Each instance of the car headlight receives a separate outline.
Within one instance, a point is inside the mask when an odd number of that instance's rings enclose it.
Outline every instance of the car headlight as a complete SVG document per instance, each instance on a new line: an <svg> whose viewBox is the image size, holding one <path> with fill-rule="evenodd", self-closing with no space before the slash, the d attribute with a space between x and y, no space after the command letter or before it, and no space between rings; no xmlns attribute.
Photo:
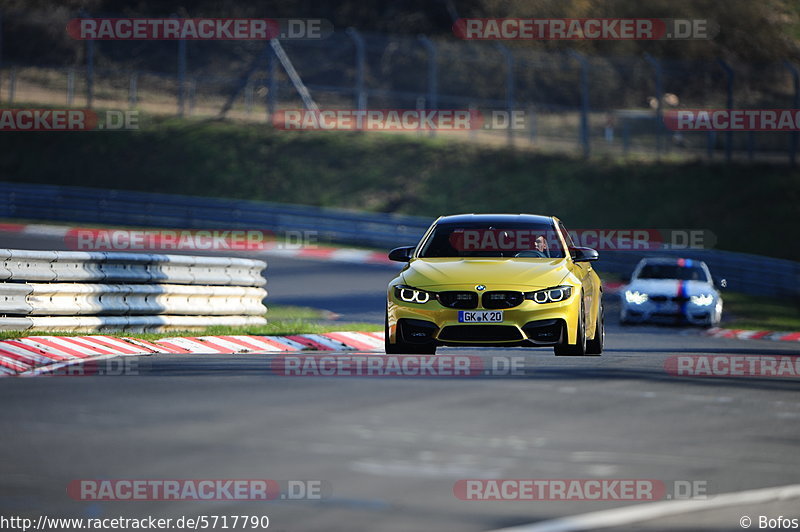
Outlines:
<svg viewBox="0 0 800 532"><path fill-rule="evenodd" d="M433 293L411 287L404 285L398 285L394 287L395 297L403 302L421 304L425 304L435 297Z"/></svg>
<svg viewBox="0 0 800 532"><path fill-rule="evenodd" d="M641 293L638 291L625 290L625 298L628 303L638 304L642 304L646 302L649 298L647 293Z"/></svg>
<svg viewBox="0 0 800 532"><path fill-rule="evenodd" d="M525 292L525 299L532 300L537 303L542 304L562 301L568 299L571 295L573 286L563 285L531 292Z"/></svg>
<svg viewBox="0 0 800 532"><path fill-rule="evenodd" d="M691 303L700 306L706 306L710 305L714 302L714 298L713 294L703 294L690 297Z"/></svg>

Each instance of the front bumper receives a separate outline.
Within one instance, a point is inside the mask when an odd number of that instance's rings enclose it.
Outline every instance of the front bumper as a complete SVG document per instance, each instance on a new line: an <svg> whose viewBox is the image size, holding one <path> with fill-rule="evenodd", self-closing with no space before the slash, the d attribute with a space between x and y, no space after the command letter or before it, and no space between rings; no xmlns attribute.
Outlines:
<svg viewBox="0 0 800 532"><path fill-rule="evenodd" d="M503 323L466 324L458 322L458 313L460 309L449 308L434 300L421 304L412 304L397 300L391 290L388 295L387 318L390 343L402 342L411 343L462 346L551 346L566 340L570 343L577 342L577 328L580 305L580 290L574 290L572 296L564 301L541 304L528 300L513 308L503 309ZM489 310L482 307L468 310Z"/></svg>
<svg viewBox="0 0 800 532"><path fill-rule="evenodd" d="M714 325L719 322L720 305L716 304L701 306L690 302L680 303L673 302L655 303L650 301L640 304L628 303L622 295L621 302L620 321L630 323L686 324L704 326Z"/></svg>

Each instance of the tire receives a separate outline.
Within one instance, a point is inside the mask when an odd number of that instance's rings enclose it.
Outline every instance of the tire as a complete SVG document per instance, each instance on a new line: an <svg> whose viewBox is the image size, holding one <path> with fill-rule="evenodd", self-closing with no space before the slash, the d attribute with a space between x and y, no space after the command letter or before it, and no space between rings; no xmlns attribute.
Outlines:
<svg viewBox="0 0 800 532"><path fill-rule="evenodd" d="M595 334L593 338L587 341L586 350L586 355L601 355L603 351L605 334L604 327L604 307L601 300L599 304L597 318L597 322L595 330Z"/></svg>
<svg viewBox="0 0 800 532"><path fill-rule="evenodd" d="M576 344L567 344L567 336L565 333L564 343L561 343L554 346L554 354L557 356L582 356L586 355L587 345L584 309L583 298L581 293L581 305L579 317Z"/></svg>
<svg viewBox="0 0 800 532"><path fill-rule="evenodd" d="M436 344L411 344L397 339L396 344L391 344L389 340L388 315L388 311L385 318L385 353L390 355L399 354L413 354L436 355Z"/></svg>

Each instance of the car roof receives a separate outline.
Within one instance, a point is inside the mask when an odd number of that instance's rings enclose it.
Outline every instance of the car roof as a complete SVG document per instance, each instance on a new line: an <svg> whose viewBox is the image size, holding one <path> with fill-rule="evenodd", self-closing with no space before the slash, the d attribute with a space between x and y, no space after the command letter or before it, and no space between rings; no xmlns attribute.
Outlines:
<svg viewBox="0 0 800 532"><path fill-rule="evenodd" d="M442 216L437 220L437 224L481 223L520 223L543 224L553 224L553 217L540 215L526 214L458 214L456 215Z"/></svg>

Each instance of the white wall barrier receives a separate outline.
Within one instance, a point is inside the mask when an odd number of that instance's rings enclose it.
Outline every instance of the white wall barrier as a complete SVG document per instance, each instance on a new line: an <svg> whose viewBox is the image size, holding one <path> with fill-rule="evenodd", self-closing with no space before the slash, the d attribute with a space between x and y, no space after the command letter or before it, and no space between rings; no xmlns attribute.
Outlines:
<svg viewBox="0 0 800 532"><path fill-rule="evenodd" d="M108 252L37 251L0 249L0 280L83 282L143 283L196 284L243 286L263 286L266 282L260 272L267 266L263 261L239 258Z"/></svg>
<svg viewBox="0 0 800 532"><path fill-rule="evenodd" d="M267 293L263 286L266 282L261 272L267 267L264 261L237 258L107 252L67 252L0 249L0 330L58 330L71 331L196 329L214 325L244 326L265 324L266 309L262 302Z"/></svg>

